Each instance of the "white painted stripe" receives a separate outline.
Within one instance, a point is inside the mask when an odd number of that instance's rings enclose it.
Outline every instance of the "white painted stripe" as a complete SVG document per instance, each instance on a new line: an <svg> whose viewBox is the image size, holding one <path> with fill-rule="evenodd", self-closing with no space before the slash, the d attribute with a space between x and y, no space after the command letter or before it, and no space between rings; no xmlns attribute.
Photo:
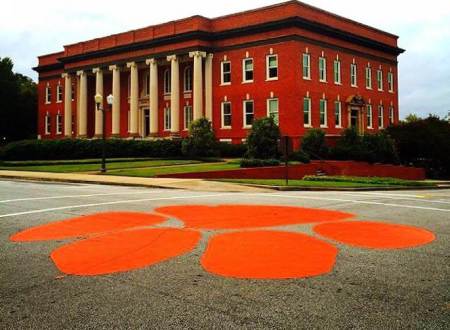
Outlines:
<svg viewBox="0 0 450 330"><path fill-rule="evenodd" d="M56 211L70 209L83 208L101 206L107 205L124 204L144 202L152 201L171 200L197 198L219 197L224 196L233 195L233 193L222 193L220 194L201 195L185 196L177 196L156 198L152 198L131 200L125 200L108 202L88 204L76 205L59 207L42 209L13 213L0 215L0 218L4 218L8 217L24 215L31 214L42 213Z"/></svg>
<svg viewBox="0 0 450 330"><path fill-rule="evenodd" d="M359 200L346 199L334 198L316 197L308 196L290 195L269 194L261 194L261 196L272 197L280 197L287 198L304 199L317 200L332 201L345 202L349 202L357 204L361 204L378 205L395 207L404 208L418 209L427 210L447 212L450 212L450 209L441 209L437 208L427 207L408 205L385 203L371 201Z"/></svg>
<svg viewBox="0 0 450 330"><path fill-rule="evenodd" d="M406 200L424 203L431 203L446 204L450 204L450 201L434 200L427 199L424 197L418 198L398 197L393 197L396 195L390 195L384 196L380 194L375 194L363 192L354 193L348 192L340 192L340 193L348 195L357 196L370 196L380 198L392 199L399 200Z"/></svg>
<svg viewBox="0 0 450 330"><path fill-rule="evenodd" d="M126 195L143 194L152 194L160 192L162 190L155 191L151 190L153 191L146 191L128 192L106 193L91 194L77 195L73 195L51 196L42 197L24 198L16 199L4 200L0 200L0 203L18 202L23 201L44 200L51 199L56 199L77 198L87 197L104 196Z"/></svg>
<svg viewBox="0 0 450 330"><path fill-rule="evenodd" d="M421 198L425 198L425 196L424 195L410 194L395 193L375 192L362 192L364 191L358 193L369 195L389 196L398 197L408 197Z"/></svg>

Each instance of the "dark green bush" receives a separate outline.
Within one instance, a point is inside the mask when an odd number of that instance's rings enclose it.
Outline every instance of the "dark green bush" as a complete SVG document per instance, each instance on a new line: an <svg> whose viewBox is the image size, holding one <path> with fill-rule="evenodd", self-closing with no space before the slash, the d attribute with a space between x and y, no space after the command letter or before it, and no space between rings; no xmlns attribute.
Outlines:
<svg viewBox="0 0 450 330"><path fill-rule="evenodd" d="M323 159L327 158L328 154L328 147L326 143L325 136L325 132L320 129L309 129L306 133L302 139L301 144L301 150L305 153L312 159Z"/></svg>
<svg viewBox="0 0 450 330"><path fill-rule="evenodd" d="M278 142L280 139L280 131L277 125L271 117L265 117L267 118L258 119L254 121L251 131L247 139L247 151L245 156L246 158L265 159L277 159L279 156L278 146Z"/></svg>
<svg viewBox="0 0 450 330"><path fill-rule="evenodd" d="M101 157L102 144L102 140L89 140L65 139L63 140L25 140L11 143L0 149L0 159L5 160L55 160L74 159L97 158ZM109 139L106 146L107 157L111 158L128 157L137 157L176 158L181 157L181 140L157 140L151 141L131 140Z"/></svg>
<svg viewBox="0 0 450 330"><path fill-rule="evenodd" d="M191 123L189 130L189 137L183 140L182 145L182 154L189 157L214 157L219 155L219 150L218 143L213 132L211 122L205 118L201 118Z"/></svg>
<svg viewBox="0 0 450 330"><path fill-rule="evenodd" d="M240 162L240 167L244 168L261 167L277 166L280 165L280 161L277 159L262 159L242 158Z"/></svg>
<svg viewBox="0 0 450 330"><path fill-rule="evenodd" d="M310 163L310 159L309 155L302 151L301 149L290 154L289 159L289 160L293 161L297 161L303 163Z"/></svg>
<svg viewBox="0 0 450 330"><path fill-rule="evenodd" d="M218 146L220 157L225 158L240 158L244 156L247 150L247 145L243 143L241 144L234 144L222 142L219 142Z"/></svg>

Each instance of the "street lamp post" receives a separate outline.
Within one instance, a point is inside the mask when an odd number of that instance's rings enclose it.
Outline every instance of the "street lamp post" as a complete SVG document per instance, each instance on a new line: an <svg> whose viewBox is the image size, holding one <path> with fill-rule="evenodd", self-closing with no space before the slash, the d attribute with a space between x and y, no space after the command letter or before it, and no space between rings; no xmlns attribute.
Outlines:
<svg viewBox="0 0 450 330"><path fill-rule="evenodd" d="M95 97L96 111L102 111L102 141L103 139L102 148L102 156L101 173L105 173L106 171L106 124L106 111L108 111L112 106L114 99L113 95L110 94L107 98L108 109L106 109L102 106L103 100L103 96L100 94L96 94Z"/></svg>

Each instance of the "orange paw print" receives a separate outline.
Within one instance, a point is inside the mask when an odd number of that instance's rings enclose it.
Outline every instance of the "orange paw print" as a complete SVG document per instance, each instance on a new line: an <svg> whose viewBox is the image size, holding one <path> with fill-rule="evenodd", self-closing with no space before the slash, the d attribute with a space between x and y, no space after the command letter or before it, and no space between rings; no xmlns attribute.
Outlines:
<svg viewBox="0 0 450 330"><path fill-rule="evenodd" d="M51 258L60 271L67 274L85 276L101 275L147 267L189 252L197 246L203 230L216 231L210 240L200 261L205 270L214 274L228 277L252 279L278 279L311 277L328 273L333 269L338 251L337 247L323 240L302 233L266 228L280 226L314 224L313 232L330 240L360 248L387 249L409 248L431 243L435 238L433 233L424 229L410 226L353 220L354 215L338 211L280 206L254 205L222 205L216 206L188 205L161 207L156 209L154 214L127 212L112 212L95 214L52 223L27 229L11 236L11 241L20 242L72 239L80 239L58 248L51 253ZM184 223L184 228L163 227L163 223L170 218L176 218Z"/></svg>

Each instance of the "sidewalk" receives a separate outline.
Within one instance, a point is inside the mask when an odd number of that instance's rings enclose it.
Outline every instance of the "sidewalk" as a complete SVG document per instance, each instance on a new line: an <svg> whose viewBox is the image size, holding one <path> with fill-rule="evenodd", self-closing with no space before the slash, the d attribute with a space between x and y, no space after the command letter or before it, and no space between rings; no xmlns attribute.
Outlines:
<svg viewBox="0 0 450 330"><path fill-rule="evenodd" d="M153 188L184 189L198 191L223 192L270 192L270 189L259 187L253 187L224 182L208 181L200 179L155 178L127 177L117 176L69 173L29 172L31 171L16 171L0 170L0 178L61 182L100 184L147 187Z"/></svg>

